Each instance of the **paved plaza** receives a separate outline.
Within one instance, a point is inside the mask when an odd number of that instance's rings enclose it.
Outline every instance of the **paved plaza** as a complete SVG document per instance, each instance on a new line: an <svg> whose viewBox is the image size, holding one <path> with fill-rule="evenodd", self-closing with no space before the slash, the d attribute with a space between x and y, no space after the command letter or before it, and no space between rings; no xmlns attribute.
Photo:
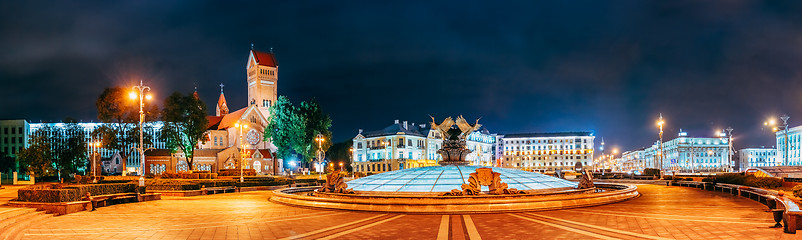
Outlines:
<svg viewBox="0 0 802 240"><path fill-rule="evenodd" d="M784 234L781 229L768 228L774 223L765 206L748 199L726 194L690 188L653 185L638 185L641 197L621 203L577 209L499 214L439 215L411 215L312 209L293 207L269 202L270 191L251 192L180 198L173 197L158 201L117 205L100 208L93 212L82 212L55 217L46 217L30 223L14 236L21 239L278 239L802 239L802 235Z"/></svg>

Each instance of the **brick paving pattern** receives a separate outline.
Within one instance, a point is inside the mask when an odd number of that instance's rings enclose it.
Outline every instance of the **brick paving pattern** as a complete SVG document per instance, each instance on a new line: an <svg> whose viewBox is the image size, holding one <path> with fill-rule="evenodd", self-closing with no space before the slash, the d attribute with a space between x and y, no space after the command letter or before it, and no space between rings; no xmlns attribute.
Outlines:
<svg viewBox="0 0 802 240"><path fill-rule="evenodd" d="M28 227L22 234L22 239L282 239L802 239L802 235L784 234L781 229L768 228L774 223L765 206L751 200L730 195L690 188L652 185L638 185L642 197L619 203L585 208L547 211L493 214L449 215L413 215L326 210L293 207L269 202L270 192L247 192L183 198L167 197L160 201L116 205L100 208L93 212L81 212L62 216L45 218Z"/></svg>

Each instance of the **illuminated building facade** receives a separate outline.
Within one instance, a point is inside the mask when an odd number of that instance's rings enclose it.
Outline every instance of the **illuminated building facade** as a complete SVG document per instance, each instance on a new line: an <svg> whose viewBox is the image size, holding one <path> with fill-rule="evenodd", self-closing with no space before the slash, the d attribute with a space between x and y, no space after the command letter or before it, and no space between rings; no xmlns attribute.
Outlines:
<svg viewBox="0 0 802 240"><path fill-rule="evenodd" d="M786 140L786 131L782 130L776 132L776 140L777 160L785 165L790 166L798 166L802 165L802 151L799 149L802 145L802 126L795 127L789 127Z"/></svg>
<svg viewBox="0 0 802 240"><path fill-rule="evenodd" d="M514 168L529 171L536 171L541 172L559 170L569 170L573 169L576 163L580 163L584 166L592 166L594 157L594 142L595 136L590 132L558 132L556 133L532 133L512 134L504 135L500 141L502 152L503 150L501 166L508 168Z"/></svg>
<svg viewBox="0 0 802 240"><path fill-rule="evenodd" d="M645 168L660 168L666 171L689 172L712 172L729 171L733 164L729 160L728 152L729 146L728 139L724 134L717 137L688 137L686 132L680 132L677 138L663 142L663 153L665 156L662 161L662 168L660 162L660 151L659 142L656 142L651 146L642 150L630 151L624 153L617 164L624 166L622 170L627 171L641 171Z"/></svg>
<svg viewBox="0 0 802 240"><path fill-rule="evenodd" d="M403 121L395 120L394 124L380 130L365 132L360 129L357 135L353 139L352 167L355 172L372 173L430 166L436 166L441 157L437 152L442 146L442 138L438 132L432 130L429 124L416 124ZM497 135L491 134L485 128L468 135L466 147L472 151L466 158L472 165L483 166L493 166L495 160Z"/></svg>
<svg viewBox="0 0 802 240"><path fill-rule="evenodd" d="M0 120L0 154L10 155L14 158L19 151L27 146L29 133L30 135L29 123L25 120Z"/></svg>
<svg viewBox="0 0 802 240"><path fill-rule="evenodd" d="M768 167L779 166L782 164L781 159L777 157L777 149L773 148L746 148L738 151L738 156L740 164L740 171L744 171L751 168L762 167Z"/></svg>

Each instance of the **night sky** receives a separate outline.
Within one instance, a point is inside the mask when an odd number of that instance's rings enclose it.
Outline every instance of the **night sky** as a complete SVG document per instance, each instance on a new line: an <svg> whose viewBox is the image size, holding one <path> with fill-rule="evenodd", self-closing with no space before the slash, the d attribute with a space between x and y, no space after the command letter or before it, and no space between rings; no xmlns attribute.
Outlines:
<svg viewBox="0 0 802 240"><path fill-rule="evenodd" d="M0 6L0 119L26 119L33 122L59 120L70 117L96 122L95 100L105 87L129 86L141 79L153 88L158 104L173 91L191 92L196 82L201 97L213 112L222 82L231 111L247 105L245 64L251 43L260 51L274 50L280 65L278 91L295 102L316 98L333 120L333 131L336 142L354 137L358 129L373 130L383 128L397 119L418 123L429 121L429 113L439 119L462 114L469 119L479 118L491 132L504 133L568 131L592 131L609 145L628 150L647 146L657 139L656 119L661 112L666 120L665 138L672 139L680 127L693 136L712 136L714 130L732 126L737 148L774 145L772 134L761 125L768 117L789 114L792 127L802 122L802 1L592 1L503 2L471 1L400 1L394 5L379 1L283 1L279 2L197 1L3 1Z"/></svg>

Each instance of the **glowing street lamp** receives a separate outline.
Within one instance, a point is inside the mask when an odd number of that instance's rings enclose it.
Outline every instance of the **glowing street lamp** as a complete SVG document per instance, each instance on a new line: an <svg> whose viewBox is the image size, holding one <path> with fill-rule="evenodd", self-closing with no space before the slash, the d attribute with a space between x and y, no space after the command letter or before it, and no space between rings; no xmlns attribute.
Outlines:
<svg viewBox="0 0 802 240"><path fill-rule="evenodd" d="M144 100L147 99L149 100L153 97L149 94L145 95L145 91L150 92L150 86L144 86L142 80L140 80L140 85L132 87L133 91L129 95L130 98L134 100L138 98L140 101L140 108L139 112L140 118L139 124L140 142L138 149L140 154L139 172L138 173L140 177L139 182L139 187L144 187L144 170L145 159L143 142L143 138L144 106ZM125 175L125 169L122 174Z"/></svg>
<svg viewBox="0 0 802 240"><path fill-rule="evenodd" d="M98 141L99 142L89 143L90 147L92 147L93 153L91 159L92 159L92 163L91 165L92 169L93 183L97 183L96 174L96 161L97 161L96 157L98 149L101 145L102 144Z"/></svg>
<svg viewBox="0 0 802 240"><path fill-rule="evenodd" d="M235 128L238 128L240 132L240 148L241 150L240 165L239 167L241 171L240 182L244 182L244 166L243 166L246 153L244 148L243 135L243 129L248 128L248 124L243 124L235 123Z"/></svg>
<svg viewBox="0 0 802 240"><path fill-rule="evenodd" d="M768 120L767 122L764 122L764 125L769 126L773 126L772 131L776 133L777 132L781 130L785 131L784 132L784 138L785 142L783 148L784 152L783 161L782 165L787 165L788 163L788 125L787 121L791 118L787 115L784 115L779 118L783 121L783 125L777 126L774 125L777 123L773 118Z"/></svg>
<svg viewBox="0 0 802 240"><path fill-rule="evenodd" d="M322 134L317 134L315 140L318 144L317 159L318 157L318 166L320 166L320 168L323 168L323 160L325 157L325 153L322 148L323 141L324 143L325 141L325 136ZM319 169L319 172L323 172L326 170L322 169Z"/></svg>
<svg viewBox="0 0 802 240"><path fill-rule="evenodd" d="M661 112L658 120L657 123L657 124L659 128L659 139L660 139L659 143L660 153L658 154L660 157L659 162L661 171L663 168L663 125L665 124L665 120L664 122Z"/></svg>

